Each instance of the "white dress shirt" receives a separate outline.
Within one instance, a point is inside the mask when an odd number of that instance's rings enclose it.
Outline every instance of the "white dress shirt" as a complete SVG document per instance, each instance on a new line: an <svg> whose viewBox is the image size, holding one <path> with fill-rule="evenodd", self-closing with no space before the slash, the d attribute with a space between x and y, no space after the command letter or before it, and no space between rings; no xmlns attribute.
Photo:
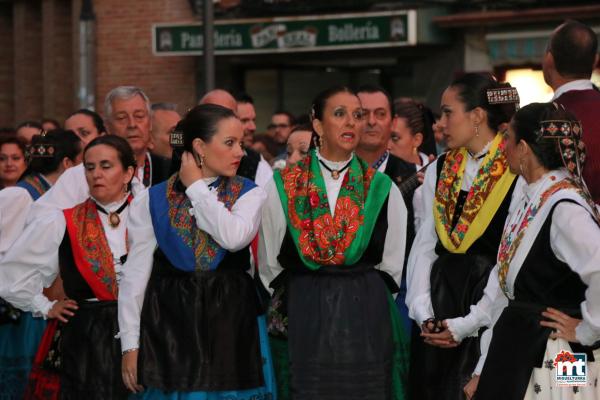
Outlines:
<svg viewBox="0 0 600 400"><path fill-rule="evenodd" d="M563 94L570 91L581 90L588 90L593 88L591 81L587 79L582 79L578 80L574 80L564 84L558 88L555 91L551 101L555 100Z"/></svg>
<svg viewBox="0 0 600 400"><path fill-rule="evenodd" d="M265 189L267 193L267 201L263 210L258 249L260 266L259 273L264 286L272 292L269 285L283 270L277 259L287 228L287 222L284 214L279 195L275 182L272 179ZM392 184L390 189L387 212L388 226L384 247L382 261L376 268L389 274L399 286L400 284L404 260L406 236L406 225L407 211L401 194L396 185ZM337 180L332 179L330 172L320 164L320 169L324 180L331 214L334 215L336 201L347 169L342 172ZM325 159L317 153L318 157L330 168L336 170L346 165L349 160L340 162L332 162Z"/></svg>
<svg viewBox="0 0 600 400"><path fill-rule="evenodd" d="M0 262L0 296L18 308L46 317L54 303L44 296L42 291L53 283L59 272L59 248L66 232L66 221L62 211L56 210L45 214L41 218L42 229L36 224L29 224ZM107 241L112 253L118 282L121 275L122 269L120 258L127 253L126 240L126 223L129 211L127 206L120 214L121 223L115 228L110 227L107 214L99 213L100 220L103 226ZM124 203L124 199L108 204L99 204L108 212L117 210Z"/></svg>
<svg viewBox="0 0 600 400"><path fill-rule="evenodd" d="M260 187L264 188L272 178L273 174L273 171L271 167L268 162L264 159L262 155L260 157L260 161L258 165L254 181Z"/></svg>
<svg viewBox="0 0 600 400"><path fill-rule="evenodd" d="M128 226L130 250L119 292L118 311L121 343L123 351L139 347L140 321L145 292L152 269L154 252L157 246L149 205L149 191L145 190L132 201ZM185 193L192 203L190 214L194 216L197 226L208 234L221 246L230 251L237 251L248 245L257 233L260 221L261 209L266 197L264 190L257 186L244 194L237 200L230 211L218 199L216 189L208 187L216 178L210 178L202 180L198 180L188 187Z"/></svg>

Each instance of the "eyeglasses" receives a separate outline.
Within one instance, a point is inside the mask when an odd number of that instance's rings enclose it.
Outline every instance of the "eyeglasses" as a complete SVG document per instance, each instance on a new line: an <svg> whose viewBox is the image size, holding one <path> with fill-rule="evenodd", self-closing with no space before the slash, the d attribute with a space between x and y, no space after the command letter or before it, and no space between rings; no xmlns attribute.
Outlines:
<svg viewBox="0 0 600 400"><path fill-rule="evenodd" d="M272 123L267 126L267 129L278 129L276 128L283 129L288 128L291 126L288 124L274 124Z"/></svg>

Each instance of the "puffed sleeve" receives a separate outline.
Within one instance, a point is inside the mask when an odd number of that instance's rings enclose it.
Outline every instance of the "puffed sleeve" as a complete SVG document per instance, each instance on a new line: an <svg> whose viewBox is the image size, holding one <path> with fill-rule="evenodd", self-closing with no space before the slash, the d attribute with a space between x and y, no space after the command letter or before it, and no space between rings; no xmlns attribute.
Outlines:
<svg viewBox="0 0 600 400"><path fill-rule="evenodd" d="M422 196L423 206L426 211L426 216L419 229L412 246L407 265L407 287L406 304L409 310L409 316L419 324L425 320L434 316L431 300L430 291L430 274L433 263L437 257L435 250L437 239L433 214L433 203L435 184L437 177L437 161L434 161L426 170Z"/></svg>
<svg viewBox="0 0 600 400"><path fill-rule="evenodd" d="M384 244L384 249L381 263L375 267L390 275L398 285L400 285L404 263L404 259L406 244L407 209L401 193L397 186L392 184L389 194L387 214L388 220L388 227L386 237Z"/></svg>
<svg viewBox="0 0 600 400"><path fill-rule="evenodd" d="M149 197L148 190L144 190L131 202L127 226L128 232L129 252L127 261L123 267L123 276L119 288L118 305L119 337L121 341L121 346L123 351L134 348L139 348L139 340L141 311L144 299L146 287L152 270L153 256L157 245L149 209Z"/></svg>
<svg viewBox="0 0 600 400"><path fill-rule="evenodd" d="M571 269L580 276L581 280L588 286L585 293L585 300L581 303L582 321L576 328L576 337L581 344L591 345L600 339L600 228L586 209L580 205L568 202L561 202L555 208L552 218L550 235L551 247L558 259L568 264Z"/></svg>
<svg viewBox="0 0 600 400"><path fill-rule="evenodd" d="M9 187L0 191L0 260L16 240L23 231L29 210L33 201L29 193L24 189L20 187Z"/></svg>
<svg viewBox="0 0 600 400"><path fill-rule="evenodd" d="M53 303L42 294L43 289L48 287L52 284L59 272L58 263L58 251L66 230L66 223L62 212L56 210L52 213L47 214L34 225L28 225L6 254L0 264L0 296L21 310L33 312L37 316L42 315L46 317Z"/></svg>
<svg viewBox="0 0 600 400"><path fill-rule="evenodd" d="M198 180L187 188L186 194L192 203L191 213L195 216L197 226L209 234L221 246L230 251L237 251L248 245L257 234L259 227L262 207L266 199L265 191L257 186L242 195L235 203L230 211L218 200L216 191L211 191L203 180Z"/></svg>
<svg viewBox="0 0 600 400"><path fill-rule="evenodd" d="M271 180L265 188L267 198L266 203L262 211L262 218L260 227L258 251L259 269L259 274L262 282L265 288L272 292L269 285L283 270L277 259L286 231L287 224L281 204L279 195L274 180Z"/></svg>

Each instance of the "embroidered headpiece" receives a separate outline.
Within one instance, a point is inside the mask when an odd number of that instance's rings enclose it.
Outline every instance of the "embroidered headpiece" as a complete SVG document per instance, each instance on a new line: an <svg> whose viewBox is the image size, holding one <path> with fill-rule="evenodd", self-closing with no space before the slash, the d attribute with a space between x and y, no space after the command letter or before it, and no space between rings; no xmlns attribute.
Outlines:
<svg viewBox="0 0 600 400"><path fill-rule="evenodd" d="M49 141L48 139L44 140L46 135L46 131L41 131L40 136L41 139L30 145L28 150L28 154L30 158L49 158L53 157L56 150L54 144Z"/></svg>
<svg viewBox="0 0 600 400"><path fill-rule="evenodd" d="M497 88L487 89L486 93L488 104L492 105L499 104L514 104L518 107L520 100L518 92L516 88L512 87L504 87L502 88Z"/></svg>
<svg viewBox="0 0 600 400"><path fill-rule="evenodd" d="M544 140L556 140L564 166L568 169L571 174L581 181L583 166L585 161L586 151L584 143L581 139L582 130L580 121L562 120L548 120L541 121L539 129L536 133L537 137L537 142Z"/></svg>
<svg viewBox="0 0 600 400"><path fill-rule="evenodd" d="M184 146L184 135L182 131L175 129L171 131L169 142L170 140L170 145L174 148L183 148Z"/></svg>

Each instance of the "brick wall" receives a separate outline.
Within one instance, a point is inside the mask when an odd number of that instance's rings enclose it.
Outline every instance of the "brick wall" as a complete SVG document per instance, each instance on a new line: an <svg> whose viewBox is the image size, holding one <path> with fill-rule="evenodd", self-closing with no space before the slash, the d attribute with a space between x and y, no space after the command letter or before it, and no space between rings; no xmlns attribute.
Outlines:
<svg viewBox="0 0 600 400"><path fill-rule="evenodd" d="M13 16L12 5L8 4L0 3L0 60L2 60L0 63L0 127L9 127L14 126L14 87L13 76L14 72L13 55Z"/></svg>
<svg viewBox="0 0 600 400"><path fill-rule="evenodd" d="M13 40L14 46L13 50L14 70L14 122L17 123L23 120L41 118L43 113L42 78L42 67L43 63L41 39L41 0L31 0L25 1L21 0L13 2Z"/></svg>
<svg viewBox="0 0 600 400"><path fill-rule="evenodd" d="M103 0L94 2L96 17L97 62L96 67L96 95L97 109L102 111L104 95L112 88L119 85L135 85L140 87L149 95L151 102L171 102L179 104L180 111L185 111L196 102L195 76L195 57L157 57L152 54L151 29L153 23L194 21L194 17L188 0L159 0L128 2L125 7L123 0Z"/></svg>

